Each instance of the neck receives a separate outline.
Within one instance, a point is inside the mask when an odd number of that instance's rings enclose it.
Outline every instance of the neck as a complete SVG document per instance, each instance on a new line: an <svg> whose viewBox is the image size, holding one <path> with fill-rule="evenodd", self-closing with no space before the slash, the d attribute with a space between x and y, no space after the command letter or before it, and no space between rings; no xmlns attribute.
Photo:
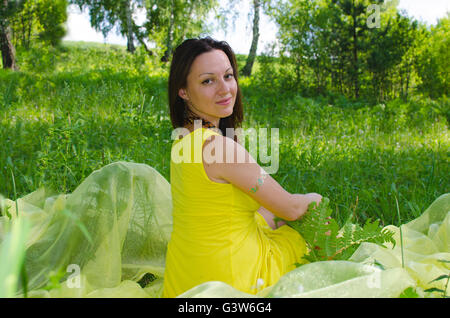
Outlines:
<svg viewBox="0 0 450 318"><path fill-rule="evenodd" d="M205 116L201 116L189 109L187 109L186 114L186 123L185 127L192 131L195 127L194 126L196 120L200 121L201 119L202 125L203 127L210 128L218 128L219 126L220 118L208 119L205 118Z"/></svg>

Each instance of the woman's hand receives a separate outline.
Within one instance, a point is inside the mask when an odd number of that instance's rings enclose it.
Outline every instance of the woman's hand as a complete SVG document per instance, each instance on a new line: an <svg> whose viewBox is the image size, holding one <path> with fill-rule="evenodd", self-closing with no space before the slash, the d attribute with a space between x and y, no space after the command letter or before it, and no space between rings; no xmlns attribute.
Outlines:
<svg viewBox="0 0 450 318"><path fill-rule="evenodd" d="M322 196L320 194L314 193L308 193L306 194L292 194L293 197L296 204L296 209L295 213L296 217L295 219L299 219L300 218L307 212L309 204L312 202L316 202L318 206L322 200Z"/></svg>
<svg viewBox="0 0 450 318"><path fill-rule="evenodd" d="M322 196L320 194L314 193L309 193L305 194L305 197L308 202L307 207L312 202L316 202L318 206L322 200Z"/></svg>

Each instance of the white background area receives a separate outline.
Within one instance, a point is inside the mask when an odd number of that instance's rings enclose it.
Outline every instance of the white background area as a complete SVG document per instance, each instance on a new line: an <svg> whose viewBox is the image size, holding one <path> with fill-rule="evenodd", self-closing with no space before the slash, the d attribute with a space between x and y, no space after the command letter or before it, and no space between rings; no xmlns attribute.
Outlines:
<svg viewBox="0 0 450 318"><path fill-rule="evenodd" d="M102 33L94 30L90 25L89 19L89 15L87 11L81 12L77 6L71 5L68 10L67 33L63 40L74 41L99 42L102 43L126 45L126 39L116 34L116 30L112 30L105 39ZM227 34L220 30L214 31L211 35L214 39L227 41L236 53L244 54L248 54L252 39L252 35L251 22L249 18L249 14L251 9L252 0L242 0L239 6L239 16L235 21L234 28L231 21L227 30ZM436 24L438 19L445 16L450 9L450 0L400 0L398 8L406 10L407 15L428 24ZM258 46L258 55L262 52L266 51L266 45L276 41L277 28L274 22L267 16L261 12L260 17L260 34ZM141 22L143 17L138 15L136 19L138 23ZM219 1L224 6L226 0Z"/></svg>

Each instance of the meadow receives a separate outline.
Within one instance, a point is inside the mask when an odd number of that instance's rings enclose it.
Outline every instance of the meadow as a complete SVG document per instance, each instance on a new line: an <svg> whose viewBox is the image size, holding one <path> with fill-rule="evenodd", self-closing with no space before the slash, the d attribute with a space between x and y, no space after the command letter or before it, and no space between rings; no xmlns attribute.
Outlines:
<svg viewBox="0 0 450 318"><path fill-rule="evenodd" d="M168 110L167 88L168 66L154 63L142 51L132 56L122 47L111 45L64 42L62 48L35 48L29 51L18 51L19 72L0 70L0 194L8 198L21 197L42 187L52 188L55 193L70 193L93 171L115 161L127 161L149 164L169 180L171 139L172 128ZM354 101L338 96L308 98L290 89L258 60L252 77L240 79L244 105L244 128L280 128L280 165L277 173L272 176L290 193L316 192L328 197L337 222L341 224L352 215L360 224L369 219L379 219L382 225L404 223L417 217L440 195L450 191L450 166L448 161L450 142L448 127L450 103L448 98L434 100L421 96L412 96L409 101L396 100L377 104L360 100ZM237 55L240 68L245 64L245 56ZM401 220L397 216L396 197L399 204Z"/></svg>

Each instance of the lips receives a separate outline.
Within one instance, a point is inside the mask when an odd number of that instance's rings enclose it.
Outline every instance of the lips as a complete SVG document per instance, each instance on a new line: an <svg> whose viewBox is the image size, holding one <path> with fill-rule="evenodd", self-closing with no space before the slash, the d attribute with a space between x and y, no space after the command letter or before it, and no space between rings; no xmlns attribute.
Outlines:
<svg viewBox="0 0 450 318"><path fill-rule="evenodd" d="M232 99L231 96L230 98L221 100L215 103L222 105L226 105L230 103Z"/></svg>

